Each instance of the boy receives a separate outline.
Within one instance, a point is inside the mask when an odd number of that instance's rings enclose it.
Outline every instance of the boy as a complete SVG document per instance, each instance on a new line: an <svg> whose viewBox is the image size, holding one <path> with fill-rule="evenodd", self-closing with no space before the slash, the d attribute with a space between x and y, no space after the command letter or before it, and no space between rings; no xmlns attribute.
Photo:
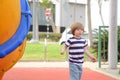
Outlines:
<svg viewBox="0 0 120 80"><path fill-rule="evenodd" d="M88 52L87 45L88 45L86 40L83 38L81 38L81 34L82 35L84 31L84 27L81 23L77 22L76 22L72 24L71 27L71 31L73 35L73 37L69 38L66 42L61 51L61 55L63 55L68 47L69 49L69 64L70 76L70 80L79 80L81 79L82 71L82 65L84 61L84 53L93 61L91 62L96 62L97 60L94 56L93 57L89 51Z"/></svg>

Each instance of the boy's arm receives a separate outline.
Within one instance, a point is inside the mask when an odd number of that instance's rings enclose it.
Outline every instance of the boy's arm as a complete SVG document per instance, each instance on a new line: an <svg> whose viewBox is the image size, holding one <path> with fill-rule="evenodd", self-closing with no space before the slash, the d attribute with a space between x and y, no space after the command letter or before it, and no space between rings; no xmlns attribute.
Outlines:
<svg viewBox="0 0 120 80"><path fill-rule="evenodd" d="M63 55L65 52L67 48L68 47L64 44L63 48L62 49L60 54Z"/></svg>
<svg viewBox="0 0 120 80"><path fill-rule="evenodd" d="M98 60L89 52L88 47L85 47L84 50L85 54L93 61L91 62L96 62Z"/></svg>

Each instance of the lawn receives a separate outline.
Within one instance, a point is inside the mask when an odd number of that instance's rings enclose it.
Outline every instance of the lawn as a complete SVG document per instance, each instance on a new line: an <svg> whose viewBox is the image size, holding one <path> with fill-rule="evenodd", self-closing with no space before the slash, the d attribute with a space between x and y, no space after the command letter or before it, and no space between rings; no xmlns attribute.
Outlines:
<svg viewBox="0 0 120 80"><path fill-rule="evenodd" d="M34 43L27 43L26 46L24 54L22 58L20 59L23 60L41 60L39 61L48 60L46 61L54 60L58 60L63 61L64 60L65 62L66 58L66 55L60 55L60 50L61 52L62 45L56 44L48 44L47 43L46 48L43 43L39 43L35 44L36 43L32 44ZM46 54L46 58L45 56Z"/></svg>
<svg viewBox="0 0 120 80"><path fill-rule="evenodd" d="M33 60L42 61L46 61L44 60L49 61L66 61L67 60L66 55L67 54L63 55L60 55L60 52L62 48L62 45L56 44L47 44L45 48L45 45L42 43L35 43L37 44L33 43L28 43L27 42L26 47L23 57L22 56L21 60L25 60L29 61ZM88 57L87 59L85 55L85 60L89 60ZM93 53L94 56L96 56L96 53ZM92 49L89 48L91 52Z"/></svg>

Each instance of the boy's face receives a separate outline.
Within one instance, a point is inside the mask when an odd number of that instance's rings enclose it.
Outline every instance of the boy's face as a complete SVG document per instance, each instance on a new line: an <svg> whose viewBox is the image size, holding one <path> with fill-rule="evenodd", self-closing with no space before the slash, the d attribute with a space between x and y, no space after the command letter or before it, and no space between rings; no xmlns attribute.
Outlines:
<svg viewBox="0 0 120 80"><path fill-rule="evenodd" d="M76 29L74 32L74 36L79 37L83 34L84 31L80 29Z"/></svg>

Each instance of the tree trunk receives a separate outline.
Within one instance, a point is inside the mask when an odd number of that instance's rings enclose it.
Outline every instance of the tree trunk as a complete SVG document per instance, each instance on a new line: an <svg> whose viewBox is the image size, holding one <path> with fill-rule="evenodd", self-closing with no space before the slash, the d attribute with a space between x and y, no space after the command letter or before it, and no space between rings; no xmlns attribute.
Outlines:
<svg viewBox="0 0 120 80"><path fill-rule="evenodd" d="M31 36L33 36L30 42L33 43L39 43L38 28L38 25L37 12L38 11L36 6L37 4L38 3L34 0L33 1L33 35Z"/></svg>
<svg viewBox="0 0 120 80"><path fill-rule="evenodd" d="M52 27L53 32L56 33L56 27L53 19L53 15L51 13L50 19L50 23Z"/></svg>
<svg viewBox="0 0 120 80"><path fill-rule="evenodd" d="M91 0L86 1L88 2L87 5L87 9L88 13L87 11L88 19L88 37L90 42L90 46L93 46L92 35L91 20L91 9L90 4Z"/></svg>
<svg viewBox="0 0 120 80"><path fill-rule="evenodd" d="M110 0L110 21L109 34L109 41L108 39L109 43L108 46L109 44L108 49L108 58L109 68L112 69L116 69L117 67L117 53L118 55L117 46L117 0Z"/></svg>
<svg viewBox="0 0 120 80"><path fill-rule="evenodd" d="M102 22L103 26L105 25L104 22L101 10L102 2L102 0L98 0L99 10L100 17Z"/></svg>

